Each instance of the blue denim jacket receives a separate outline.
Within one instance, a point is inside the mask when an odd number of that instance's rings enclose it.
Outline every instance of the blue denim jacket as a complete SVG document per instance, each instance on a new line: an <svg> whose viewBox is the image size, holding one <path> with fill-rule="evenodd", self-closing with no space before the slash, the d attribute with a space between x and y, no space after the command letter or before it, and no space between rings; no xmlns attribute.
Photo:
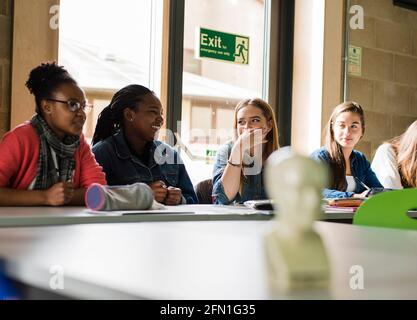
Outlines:
<svg viewBox="0 0 417 320"><path fill-rule="evenodd" d="M263 170L259 173L255 175L250 175L244 176L242 191L242 195L238 192L234 199L228 199L224 191L221 179L232 149L233 143L231 142L220 147L217 153L213 171L213 189L212 194L215 204L222 204L227 205L233 203L242 203L248 200L254 200L267 199L266 193L264 189L263 180Z"/></svg>
<svg viewBox="0 0 417 320"><path fill-rule="evenodd" d="M337 190L327 189L323 189L323 198L343 198L352 197L356 193L361 193L367 189L362 185L361 186L360 181L370 188L383 187L376 176L372 169L371 169L369 161L366 158L364 154L356 150L353 150L350 158L351 170L352 176L355 177L356 183L356 188L354 192L349 192ZM330 161L330 156L327 150L323 147L312 153L310 157L318 161L320 161L328 165Z"/></svg>
<svg viewBox="0 0 417 320"><path fill-rule="evenodd" d="M103 170L106 174L106 179L109 185L126 185L138 182L149 183L159 180L164 181L166 185L182 189L183 203L192 204L199 203L191 181L184 165L178 153L170 146L160 141L154 141L150 148L148 165L145 164L130 152L122 131L120 131L95 145L92 149L97 161L103 168Z"/></svg>

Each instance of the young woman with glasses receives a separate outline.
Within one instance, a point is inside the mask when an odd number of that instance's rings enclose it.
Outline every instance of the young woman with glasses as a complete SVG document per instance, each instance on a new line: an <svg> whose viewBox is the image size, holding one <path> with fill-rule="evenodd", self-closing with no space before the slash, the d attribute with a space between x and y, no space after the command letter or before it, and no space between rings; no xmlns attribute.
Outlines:
<svg viewBox="0 0 417 320"><path fill-rule="evenodd" d="M93 107L88 104L84 93L77 83L65 69L55 63L43 63L31 71L26 85L30 92L35 97L36 107L36 113L31 120L20 125L5 134L0 144L0 205L7 206L24 206L47 205L55 206L66 205L84 205L84 196L86 188L93 183L106 184L105 176L81 133L86 117L86 113Z"/></svg>

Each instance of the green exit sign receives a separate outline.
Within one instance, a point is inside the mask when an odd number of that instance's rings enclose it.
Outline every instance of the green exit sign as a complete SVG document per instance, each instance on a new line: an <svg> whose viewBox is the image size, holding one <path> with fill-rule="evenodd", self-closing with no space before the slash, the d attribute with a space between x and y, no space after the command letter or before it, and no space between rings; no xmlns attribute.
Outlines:
<svg viewBox="0 0 417 320"><path fill-rule="evenodd" d="M240 64L249 65L249 37L245 36L232 34L203 28L199 28L197 31L198 39L198 50L196 50L197 56L199 58L208 58Z"/></svg>
<svg viewBox="0 0 417 320"><path fill-rule="evenodd" d="M217 151L212 149L206 149L206 156L208 157L212 157L216 156Z"/></svg>

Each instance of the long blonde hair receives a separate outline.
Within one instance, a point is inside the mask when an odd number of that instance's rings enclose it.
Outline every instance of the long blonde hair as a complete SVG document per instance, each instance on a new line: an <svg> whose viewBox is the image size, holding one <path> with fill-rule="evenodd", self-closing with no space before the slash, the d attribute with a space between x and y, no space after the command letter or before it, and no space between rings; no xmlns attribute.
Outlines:
<svg viewBox="0 0 417 320"><path fill-rule="evenodd" d="M401 178L403 186L413 188L417 187L417 120L411 124L403 134L392 139L386 142L390 143L395 153L397 158L398 168Z"/></svg>
<svg viewBox="0 0 417 320"><path fill-rule="evenodd" d="M362 130L362 134L366 133L365 132L365 123L364 112L362 108L358 103L351 101L346 102L342 103L335 107L327 124L326 131L325 145L326 149L329 154L330 158L330 166L333 178L332 189L340 190L341 191L345 191L347 187L346 178L346 167L345 160L342 148L337 142L334 137L334 124L337 117L341 114L345 112L349 112L354 113L359 115L361 123Z"/></svg>
<svg viewBox="0 0 417 320"><path fill-rule="evenodd" d="M239 111L243 108L250 105L259 108L262 112L267 121L271 121L272 127L265 138L267 141L265 146L263 155L263 159L267 159L270 155L273 152L279 148L278 135L278 127L276 121L275 114L271 106L265 101L259 98L253 98L251 99L245 99L240 101L235 108L234 115L234 122L233 127L234 141L236 141L238 136L237 128L238 122L237 116Z"/></svg>

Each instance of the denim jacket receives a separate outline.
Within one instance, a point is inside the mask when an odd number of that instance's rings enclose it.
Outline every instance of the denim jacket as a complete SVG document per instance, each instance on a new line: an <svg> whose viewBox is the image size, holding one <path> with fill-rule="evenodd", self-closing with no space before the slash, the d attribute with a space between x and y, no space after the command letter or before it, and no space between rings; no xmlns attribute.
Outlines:
<svg viewBox="0 0 417 320"><path fill-rule="evenodd" d="M109 185L126 185L138 182L151 183L158 180L162 180L168 186L176 187L182 190L183 199L182 203L193 204L198 202L193 186L185 167L178 153L170 146L160 141L153 141L149 153L148 165L145 164L137 157L131 153L124 136L122 130L95 145L92 149L97 161L103 168L103 170L106 174L106 179Z"/></svg>
<svg viewBox="0 0 417 320"><path fill-rule="evenodd" d="M263 169L257 174L244 176L243 178L242 195L238 192L234 199L228 199L223 188L221 180L223 173L230 155L233 143L231 142L220 147L217 153L213 171L213 187L212 196L215 204L222 204L227 205L233 203L242 203L248 200L254 200L267 199L266 193L264 189L263 180Z"/></svg>
<svg viewBox="0 0 417 320"><path fill-rule="evenodd" d="M356 150L353 150L350 159L351 171L352 175L355 179L356 183L356 187L354 192L340 191L341 190L323 189L323 198L344 198L351 197L355 194L361 193L367 189L361 184L361 182L370 188L381 187L382 186L372 169L371 169L369 161L366 158L364 154ZM329 164L330 160L330 156L327 150L323 147L312 153L310 157L316 160L324 163Z"/></svg>

